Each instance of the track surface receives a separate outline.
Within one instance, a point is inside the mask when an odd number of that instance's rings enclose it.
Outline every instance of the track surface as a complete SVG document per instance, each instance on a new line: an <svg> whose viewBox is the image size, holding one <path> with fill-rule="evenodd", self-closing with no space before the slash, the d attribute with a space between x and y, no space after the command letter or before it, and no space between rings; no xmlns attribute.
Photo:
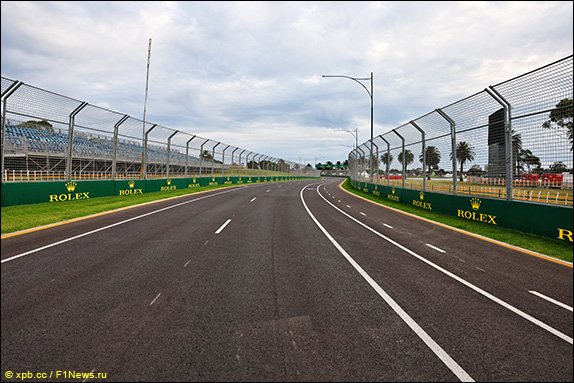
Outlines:
<svg viewBox="0 0 574 383"><path fill-rule="evenodd" d="M2 381L15 381L25 377L49 377L40 381L83 381L71 373L91 373L111 381L573 381L573 267L545 259L396 212L351 195L340 188L341 178L250 185L189 195L4 238L1 242L1 353Z"/></svg>

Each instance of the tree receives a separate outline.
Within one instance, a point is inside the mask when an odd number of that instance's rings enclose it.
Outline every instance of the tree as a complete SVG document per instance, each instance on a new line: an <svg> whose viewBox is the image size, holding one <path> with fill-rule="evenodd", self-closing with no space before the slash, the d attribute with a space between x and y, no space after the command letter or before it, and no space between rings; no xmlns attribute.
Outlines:
<svg viewBox="0 0 574 383"><path fill-rule="evenodd" d="M381 156L381 163L382 161L385 165L385 169L388 169L393 161L393 156L388 152L385 153L385 154Z"/></svg>
<svg viewBox="0 0 574 383"><path fill-rule="evenodd" d="M468 175L477 176L479 177L483 175L484 173L484 172L480 166L475 164L468 170Z"/></svg>
<svg viewBox="0 0 574 383"><path fill-rule="evenodd" d="M456 159L460 164L460 181L463 181L463 167L466 162L473 162L475 154L474 149L470 144L465 141L459 141L456 146ZM453 157L452 151L450 154L451 161Z"/></svg>
<svg viewBox="0 0 574 383"><path fill-rule="evenodd" d="M546 129L554 129L561 133L565 139L567 139L570 143L571 149L569 150L573 151L574 147L573 124L574 114L573 109L573 99L562 99L549 114L549 119L542 124L542 127Z"/></svg>
<svg viewBox="0 0 574 383"><path fill-rule="evenodd" d="M561 161L556 161L558 162L554 162L549 168L549 171L553 173L560 173L567 172L568 170L566 165Z"/></svg>
<svg viewBox="0 0 574 383"><path fill-rule="evenodd" d="M408 167L408 165L410 165L414 160L414 155L409 149L405 149L404 153L405 161L405 171ZM403 152L401 151L398 156L398 160L402 165L403 163Z"/></svg>
<svg viewBox="0 0 574 383"><path fill-rule="evenodd" d="M521 149L519 155L519 163L522 164L522 163L526 164L528 173L531 173L531 166L537 165L540 166L541 164L540 159L532 154L531 150L527 149Z"/></svg>
<svg viewBox="0 0 574 383"><path fill-rule="evenodd" d="M52 125L46 120L44 119L40 121L30 120L25 122L18 125L16 126L30 128L34 129L45 130L52 132L54 132L54 129Z"/></svg>
<svg viewBox="0 0 574 383"><path fill-rule="evenodd" d="M426 158L426 166L428 167L427 178L431 180L431 170L440 163L441 158L441 154L437 147L433 146L429 146L425 148ZM419 157L419 161L423 164L423 153L421 153Z"/></svg>

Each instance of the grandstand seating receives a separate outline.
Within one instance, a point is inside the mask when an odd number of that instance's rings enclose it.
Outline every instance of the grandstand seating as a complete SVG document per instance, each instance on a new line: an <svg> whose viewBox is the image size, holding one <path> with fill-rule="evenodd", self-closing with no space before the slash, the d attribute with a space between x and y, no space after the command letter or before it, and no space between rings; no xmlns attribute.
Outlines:
<svg viewBox="0 0 574 383"><path fill-rule="evenodd" d="M42 153L63 154L66 152L68 143L68 135L47 130L13 125L6 125L5 135L7 143L21 151L32 153ZM89 138L75 136L73 140L72 148L74 157L82 157L107 159L111 160L113 157L113 141L93 136L82 134ZM142 150L142 146L133 142L118 141L117 150L117 158L120 160L131 160L136 161L141 159ZM149 161L152 162L165 163L167 159L167 150L160 148L148 146L147 152ZM186 155L176 150L170 151L170 163L176 163L185 164ZM189 157L193 161L200 161L197 157Z"/></svg>

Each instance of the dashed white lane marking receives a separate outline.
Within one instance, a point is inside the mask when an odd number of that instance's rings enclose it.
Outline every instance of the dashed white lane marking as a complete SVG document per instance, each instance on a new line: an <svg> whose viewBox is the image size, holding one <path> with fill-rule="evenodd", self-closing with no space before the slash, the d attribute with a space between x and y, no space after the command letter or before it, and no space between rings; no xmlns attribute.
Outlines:
<svg viewBox="0 0 574 383"><path fill-rule="evenodd" d="M214 233L217 234L221 233L221 232L231 221L231 219L229 219Z"/></svg>
<svg viewBox="0 0 574 383"><path fill-rule="evenodd" d="M190 260L188 260L183 267L186 267L190 262Z"/></svg>
<svg viewBox="0 0 574 383"><path fill-rule="evenodd" d="M345 205L348 207L346 208L351 208L351 206L349 205Z"/></svg>
<svg viewBox="0 0 574 383"><path fill-rule="evenodd" d="M186 201L156 210L134 217L103 227L81 234L44 246L20 254L1 260L2 264L40 251L46 249L92 234L120 225L142 218L187 204L203 200L204 199L239 190L243 188L238 188L236 189L228 190L213 194L206 195L201 197Z"/></svg>
<svg viewBox="0 0 574 383"><path fill-rule="evenodd" d="M256 197L253 198L249 201L252 202L257 199L256 198Z"/></svg>
<svg viewBox="0 0 574 383"><path fill-rule="evenodd" d="M150 306L153 305L156 300L160 297L161 293L160 293L151 301Z"/></svg>
<svg viewBox="0 0 574 383"><path fill-rule="evenodd" d="M573 307L571 307L563 303L553 299L535 291L529 291L529 292L546 300L554 304L566 309L570 311L573 311Z"/></svg>
<svg viewBox="0 0 574 383"><path fill-rule="evenodd" d="M413 251L385 236L369 226L346 213L319 194L319 196L333 208L381 238L401 249L439 271L463 284L476 292L506 308L511 311L534 324L542 328L572 345L574 341L573 338L567 335L513 306L464 279L454 274L423 257ZM460 262L466 262L465 261L459 258Z"/></svg>
<svg viewBox="0 0 574 383"><path fill-rule="evenodd" d="M393 229L394 228L390 225L383 223L383 225L389 228Z"/></svg>
<svg viewBox="0 0 574 383"><path fill-rule="evenodd" d="M447 252L439 248L427 243L428 244L424 244L427 246L433 249L442 253L446 253Z"/></svg>
<svg viewBox="0 0 574 383"><path fill-rule="evenodd" d="M362 212L360 212L361 215L366 216L366 214Z"/></svg>

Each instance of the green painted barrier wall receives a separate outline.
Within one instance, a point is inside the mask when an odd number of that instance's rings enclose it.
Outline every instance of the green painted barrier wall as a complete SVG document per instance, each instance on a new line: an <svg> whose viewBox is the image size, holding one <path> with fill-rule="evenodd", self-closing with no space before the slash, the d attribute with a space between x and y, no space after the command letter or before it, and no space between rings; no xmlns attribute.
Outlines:
<svg viewBox="0 0 574 383"><path fill-rule="evenodd" d="M80 200L108 196L128 197L134 195L153 192L163 192L171 190L190 189L213 185L236 185L267 182L308 179L313 177L282 176L262 177L244 176L238 177L197 177L166 179L158 179L144 180L140 179L130 180L112 180L76 181L66 182L62 181L44 182L19 182L1 183L1 207L29 204L44 203L46 202L59 203L74 200Z"/></svg>
<svg viewBox="0 0 574 383"><path fill-rule="evenodd" d="M355 181L351 180L351 184L357 189L384 199L391 200L416 207L424 210L433 211L454 216L459 218L512 229L528 233L566 241L573 242L573 209L565 206L549 205L527 202L454 195L408 189Z"/></svg>

